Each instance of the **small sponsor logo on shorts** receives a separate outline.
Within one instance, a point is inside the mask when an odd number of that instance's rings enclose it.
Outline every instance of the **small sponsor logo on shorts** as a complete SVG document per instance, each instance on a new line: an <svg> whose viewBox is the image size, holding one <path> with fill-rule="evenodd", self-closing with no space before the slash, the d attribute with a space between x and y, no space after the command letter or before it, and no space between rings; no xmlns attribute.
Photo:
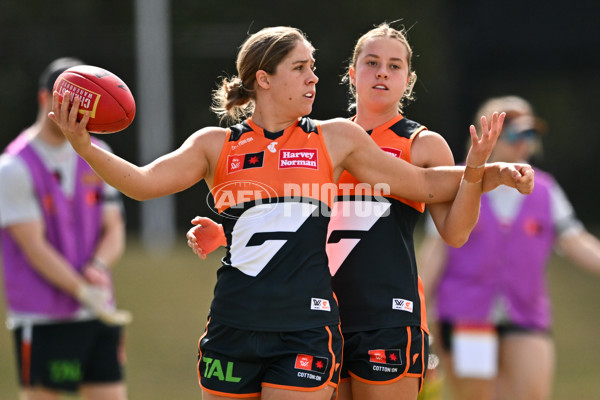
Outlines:
<svg viewBox="0 0 600 400"><path fill-rule="evenodd" d="M399 310L413 313L413 302L408 300L396 298L393 299L392 308L395 310Z"/></svg>
<svg viewBox="0 0 600 400"><path fill-rule="evenodd" d="M368 354L370 358L370 362L379 364L394 365L402 365L402 360L400 354L400 349L377 349L375 350L369 350Z"/></svg>
<svg viewBox="0 0 600 400"><path fill-rule="evenodd" d="M82 373L80 364L78 360L55 360L49 362L49 366L50 380L55 383L72 382L79 382L82 378Z"/></svg>
<svg viewBox="0 0 600 400"><path fill-rule="evenodd" d="M295 368L298 369L309 371L321 374L324 374L327 368L328 364L328 359L325 357L321 357L303 354L298 354L296 358Z"/></svg>
<svg viewBox="0 0 600 400"><path fill-rule="evenodd" d="M311 298L311 310L330 311L331 311L330 304L329 300L316 298Z"/></svg>

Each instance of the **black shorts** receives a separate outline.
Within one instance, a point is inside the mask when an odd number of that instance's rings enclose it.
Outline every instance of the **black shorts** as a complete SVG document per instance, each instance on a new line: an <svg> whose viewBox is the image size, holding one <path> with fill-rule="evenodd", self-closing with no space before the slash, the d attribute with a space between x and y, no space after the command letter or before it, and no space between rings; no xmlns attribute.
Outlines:
<svg viewBox="0 0 600 400"><path fill-rule="evenodd" d="M341 374L341 379L354 378L366 383L377 384L391 383L406 377L416 377L421 379L421 385L427 371L427 361L429 357L429 335L419 327L408 326L404 327L390 328L368 331L344 333L344 341L343 362Z"/></svg>
<svg viewBox="0 0 600 400"><path fill-rule="evenodd" d="M106 383L119 382L123 380L123 369L125 354L122 328L108 326L96 320L85 321L45 324L17 328L14 332L20 386L25 387L39 386L50 389L69 392L76 392L82 383Z"/></svg>
<svg viewBox="0 0 600 400"><path fill-rule="evenodd" d="M241 330L210 321L203 335L200 339L199 348L198 374L201 386L205 391L221 396L238 397L259 396L263 386L290 390L313 391L320 390L327 386L338 387L343 341L339 325L329 326L294 332L265 332Z"/></svg>

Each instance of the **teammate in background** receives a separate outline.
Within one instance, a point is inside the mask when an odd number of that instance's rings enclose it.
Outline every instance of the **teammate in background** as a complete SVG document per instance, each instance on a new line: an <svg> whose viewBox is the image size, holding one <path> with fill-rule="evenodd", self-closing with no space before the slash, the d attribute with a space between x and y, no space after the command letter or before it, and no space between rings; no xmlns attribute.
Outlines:
<svg viewBox="0 0 600 400"><path fill-rule="evenodd" d="M422 387L428 364L429 335L424 306L425 300L415 261L413 231L426 204L394 196L386 196L384 203L373 197L366 197L359 192L352 192L350 198L341 195L345 184L356 188L359 181L347 172L340 177L340 201L335 205L345 213L334 214L329 226L328 249L333 288L339 301L342 332L345 339L339 400L387 398L414 400ZM356 113L352 120L368 132L377 145L385 151L421 167L430 167L454 164L452 152L442 136L402 116L403 105L413 98L412 89L417 77L412 68L412 50L404 32L383 24L361 36L356 43L346 77ZM463 181L454 202L427 204L444 239L453 246L461 246L467 239L478 218L481 193L472 188L473 184ZM466 166L477 166L468 154ZM365 207L373 212L364 213Z"/></svg>
<svg viewBox="0 0 600 400"><path fill-rule="evenodd" d="M422 276L436 323L438 353L451 384L453 398L462 400L477 399L541 400L550 398L555 365L554 346L551 333L551 312L546 280L546 265L554 247L577 265L600 275L600 242L588 232L577 218L565 194L553 177L545 172L536 169L536 184L532 194L523 197L501 187L482 196L480 218L467 243L460 249L449 248L440 239L429 222L428 235L419 252ZM507 113L504 128L489 161L527 162L540 147L544 127L526 100L516 96L489 98L475 115L489 115L496 109Z"/></svg>
<svg viewBox="0 0 600 400"><path fill-rule="evenodd" d="M58 399L61 392L79 392L84 399L93 400L111 399L123 400L127 398L123 376L124 348L122 326L130 321L128 312L114 310L114 296L110 268L121 258L125 243L123 211L119 192L104 183L72 148L54 122L47 117L52 105L52 90L55 79L66 69L83 63L74 58L61 58L52 62L40 76L38 95L38 112L36 121L11 142L0 158L0 215L2 252L8 327L13 330L22 400ZM95 141L98 146L108 149L103 142Z"/></svg>
<svg viewBox="0 0 600 400"><path fill-rule="evenodd" d="M424 203L411 201L394 196L381 196L359 185L359 181L344 170L338 182L338 196L329 225L327 249L334 290L339 302L342 332L345 338L342 371L338 399L364 399L377 398L416 399L427 367L428 334L421 290L414 260L413 229L419 215L424 209ZM347 75L352 94L356 97L356 116L352 119L370 134L372 139L386 152L419 166L428 167L453 164L452 154L444 139L417 123L404 118L400 113L403 100L410 99L416 76L411 67L412 52L403 32L383 24L360 37ZM454 203L430 204L444 236L455 246L463 245L477 220L482 183L462 180ZM197 217L191 222L196 226L187 233L188 243L201 258L226 242L220 226L207 218ZM482 168L488 156L477 151L475 140L466 165Z"/></svg>
<svg viewBox="0 0 600 400"><path fill-rule="evenodd" d="M521 175L522 169L507 165L478 168L450 167L423 169L383 153L359 126L345 119L315 121L303 116L311 113L318 79L314 73L313 47L301 31L287 26L264 29L250 36L240 48L237 61L238 77L224 78L220 90L215 93L215 111L236 120L251 115L230 128L208 127L195 132L176 150L143 167L136 166L94 145L86 128L89 112L78 123L79 98L59 104L57 92L50 117L57 122L75 149L107 182L134 199L143 200L176 193L204 179L211 189L219 213L229 216L223 221L228 252L219 271L206 329L200 341L198 371L204 399L243 397L251 399L330 399L338 382L342 343L337 305L333 294L325 247L329 209L334 199L324 190L311 190L292 197L290 191L303 185L325 189L333 187L345 168L370 186L387 181L391 193L418 201L441 202L453 199L462 180L475 191L480 191L483 184L494 187L503 182L519 185L532 179L530 175ZM485 120L481 141L473 127L473 167L485 162L501 126L502 118L494 114L489 129Z"/></svg>

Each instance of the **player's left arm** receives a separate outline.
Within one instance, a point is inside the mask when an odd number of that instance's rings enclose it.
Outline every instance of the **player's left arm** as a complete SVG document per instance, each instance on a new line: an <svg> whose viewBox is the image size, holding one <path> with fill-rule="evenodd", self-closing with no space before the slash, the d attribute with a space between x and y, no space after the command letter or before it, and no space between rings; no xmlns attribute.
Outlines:
<svg viewBox="0 0 600 400"><path fill-rule="evenodd" d="M481 137L478 137L475 127L470 126L471 145L466 162L466 168L455 199L450 202L428 205L431 215L442 238L451 246L460 247L467 241L471 232L478 220L481 196L483 189L483 179L485 172L485 164L492 151L502 127L504 113L497 119L498 125L490 129L485 118L481 119ZM412 142L411 158L416 165L427 167L453 165L453 157L450 149L446 142L439 134L432 132L424 132Z"/></svg>
<svg viewBox="0 0 600 400"><path fill-rule="evenodd" d="M430 131L423 131L414 139L411 148L411 162L415 165L423 167L430 167L448 165L454 165L454 161L452 153L447 143L442 136L437 133ZM452 236L451 221L446 220L453 203L451 200L450 202L428 204L427 207L430 213L438 231L444 240L452 241Z"/></svg>

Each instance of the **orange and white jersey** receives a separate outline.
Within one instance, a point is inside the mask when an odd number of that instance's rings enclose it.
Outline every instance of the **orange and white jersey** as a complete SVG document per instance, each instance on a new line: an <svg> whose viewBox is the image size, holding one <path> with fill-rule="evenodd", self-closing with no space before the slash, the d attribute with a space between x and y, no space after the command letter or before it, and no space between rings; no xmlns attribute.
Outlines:
<svg viewBox="0 0 600 400"><path fill-rule="evenodd" d="M302 118L281 132L266 132L249 119L230 128L216 168L212 192L217 210L223 217L223 225L227 241L227 252L220 267L210 314L213 319L223 324L243 329L270 331L288 331L335 324L339 322L337 306L331 287L325 244L331 204L335 194L332 164L326 149L319 124L309 118Z"/></svg>
<svg viewBox="0 0 600 400"><path fill-rule="evenodd" d="M361 185L349 172L344 172L338 183L339 190L328 230L327 252L333 277L332 284L340 305L340 315L343 332L352 332L399 326L421 326L427 331L423 290L417 270L414 251L413 232L419 217L424 210L424 204L372 191L369 186ZM411 145L415 137L427 128L400 115L369 132L374 141L386 152L410 162Z"/></svg>

